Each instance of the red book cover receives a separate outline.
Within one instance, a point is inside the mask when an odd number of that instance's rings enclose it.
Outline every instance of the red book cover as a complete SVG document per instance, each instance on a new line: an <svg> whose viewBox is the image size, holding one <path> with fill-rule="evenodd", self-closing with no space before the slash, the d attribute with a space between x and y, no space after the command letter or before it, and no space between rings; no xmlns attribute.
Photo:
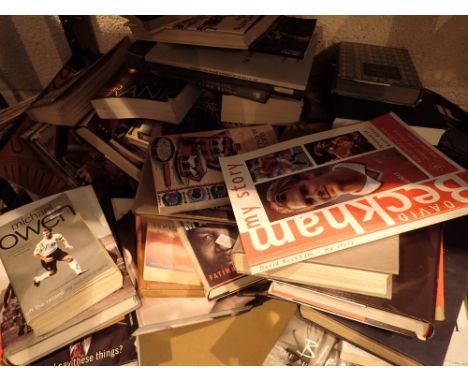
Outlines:
<svg viewBox="0 0 468 382"><path fill-rule="evenodd" d="M361 244L465 215L468 211L468 172L421 139L394 114L387 114L370 121L291 140L247 153L219 159L246 255L233 259L238 270L254 274Z"/></svg>

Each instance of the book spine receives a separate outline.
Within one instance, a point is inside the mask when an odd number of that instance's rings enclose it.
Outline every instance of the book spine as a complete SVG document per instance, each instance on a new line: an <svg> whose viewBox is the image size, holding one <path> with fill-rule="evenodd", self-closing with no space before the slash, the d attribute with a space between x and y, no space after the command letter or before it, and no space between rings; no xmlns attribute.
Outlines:
<svg viewBox="0 0 468 382"><path fill-rule="evenodd" d="M192 83L228 94L236 95L254 100L260 102L266 102L270 95L275 94L292 97L299 99L304 96L304 92L293 89L279 87L268 84L226 76L222 74L211 73L159 64L145 62L145 69L162 76L166 76L178 79L183 79Z"/></svg>

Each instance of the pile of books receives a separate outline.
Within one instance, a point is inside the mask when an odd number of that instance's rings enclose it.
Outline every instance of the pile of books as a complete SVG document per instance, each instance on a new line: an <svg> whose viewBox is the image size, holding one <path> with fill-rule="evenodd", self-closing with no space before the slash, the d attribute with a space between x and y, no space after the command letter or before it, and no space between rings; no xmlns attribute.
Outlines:
<svg viewBox="0 0 468 382"><path fill-rule="evenodd" d="M280 16L126 16L136 42L125 38L103 56L87 59L73 56L44 92L28 104L27 115L12 112L8 123L20 123L11 137L23 143L55 177L54 189L18 183L35 192L34 202L0 215L0 258L5 269L0 279L5 279L2 329L4 362L12 364L106 364L106 350L93 350L72 359L72 350L93 338L114 338L122 343L120 364L136 361L135 337L252 311L269 299L286 300L298 308L269 354L265 354L264 365L443 364L468 281L468 258L463 255L463 228L468 212L467 171L417 134L423 106L430 103L436 114L435 97L423 89L407 50L343 42L337 45L337 66L325 95L321 90L325 75L314 70L316 39L314 19ZM383 111L375 116L369 103Z"/></svg>

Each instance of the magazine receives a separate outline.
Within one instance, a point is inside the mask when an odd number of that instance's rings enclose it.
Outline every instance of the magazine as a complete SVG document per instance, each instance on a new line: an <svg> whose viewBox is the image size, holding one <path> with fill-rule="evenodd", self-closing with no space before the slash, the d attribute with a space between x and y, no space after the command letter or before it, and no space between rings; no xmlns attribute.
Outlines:
<svg viewBox="0 0 468 382"><path fill-rule="evenodd" d="M458 217L468 213L467 171L421 139L394 114L387 114L376 119L351 126L311 135L240 155L219 158L246 256L234 256L233 260L238 271L254 274L361 244Z"/></svg>

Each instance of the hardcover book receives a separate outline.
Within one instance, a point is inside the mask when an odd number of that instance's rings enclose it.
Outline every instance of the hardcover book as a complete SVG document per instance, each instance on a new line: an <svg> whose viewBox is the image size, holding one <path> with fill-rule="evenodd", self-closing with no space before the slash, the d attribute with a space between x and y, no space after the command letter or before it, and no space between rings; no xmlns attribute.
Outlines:
<svg viewBox="0 0 468 382"><path fill-rule="evenodd" d="M219 158L246 256L234 257L234 264L239 271L253 274L277 268L342 249L387 237L468 214L467 172L424 141L393 114L388 114L367 122L291 140L240 155Z"/></svg>
<svg viewBox="0 0 468 382"><path fill-rule="evenodd" d="M199 89L183 81L178 81L162 77L134 68L124 67L95 95L91 101L92 106L100 118L106 119L143 118L156 120L179 124L201 94Z"/></svg>
<svg viewBox="0 0 468 382"><path fill-rule="evenodd" d="M259 273L258 275L269 279L305 285L329 288L372 296L391 298L392 292L392 276L399 274L399 237L396 235L391 237L334 252L283 267ZM233 247L233 257L244 256L245 251L239 238Z"/></svg>
<svg viewBox="0 0 468 382"><path fill-rule="evenodd" d="M218 48L241 49L248 49L250 45L264 33L265 33L278 16L262 16L236 15L214 16L195 16L191 18L174 23L150 35L149 39L160 42L180 44L209 46ZM140 35L144 40L144 33Z"/></svg>
<svg viewBox="0 0 468 382"><path fill-rule="evenodd" d="M350 342L395 365L443 365L444 361L462 303L466 296L466 291L468 280L468 257L466 256L465 245L466 217L443 223L444 228L443 232L445 245L444 262L445 296L445 321L433 321L433 335L424 342L414 337L405 336L354 321L320 312L316 310L301 306L302 315L316 324Z"/></svg>
<svg viewBox="0 0 468 382"><path fill-rule="evenodd" d="M123 286L111 294L59 326L54 330L39 336L28 327L25 321L13 289L10 286L8 296L4 298L5 304L2 325L2 331L4 350L4 359L7 364L22 365L28 364L78 339L113 323L121 317L135 309L140 304L136 291L127 271L124 261L100 206L92 187L87 185L64 192L72 202L75 209L82 217L86 224L107 251L108 255L116 265L123 278ZM27 206L12 212L18 217L31 208ZM44 201L53 201L55 196L49 196ZM12 314L17 318L11 320ZM33 202L38 205L43 202Z"/></svg>
<svg viewBox="0 0 468 382"><path fill-rule="evenodd" d="M416 337L421 340L426 340L432 336L435 317L436 295L441 239L441 228L439 224L412 231L400 235L400 273L393 277L392 295L389 299L369 296L340 291L335 289L314 287L304 287L277 282L272 283L269 290L271 295L286 299L340 316L401 334Z"/></svg>
<svg viewBox="0 0 468 382"><path fill-rule="evenodd" d="M155 69L163 73L166 67L176 67L194 73L200 72L214 75L226 83L249 88L257 88L281 95L301 97L305 92L314 57L313 47L314 39L312 38L304 58L300 60L295 58L291 58L250 51L231 50L160 43L156 44L145 56L145 61L149 64L154 64Z"/></svg>
<svg viewBox="0 0 468 382"><path fill-rule="evenodd" d="M191 258L204 288L206 297L210 300L220 298L237 291L263 279L259 277L237 273L232 263L232 248L237 238L238 234L236 227L223 225L186 222L178 227L178 231L182 240L185 250Z"/></svg>
<svg viewBox="0 0 468 382"><path fill-rule="evenodd" d="M341 42L338 46L338 68L332 92L341 95L406 105L413 106L419 101L423 89L418 75L409 53L406 49L351 42Z"/></svg>
<svg viewBox="0 0 468 382"><path fill-rule="evenodd" d="M276 142L276 133L270 125L245 128L236 128L201 132L186 134L165 135L153 137L151 142L150 155L153 173L154 186L156 193L158 208L160 213L173 213L220 206L230 203L219 163L219 158L267 146Z"/></svg>

